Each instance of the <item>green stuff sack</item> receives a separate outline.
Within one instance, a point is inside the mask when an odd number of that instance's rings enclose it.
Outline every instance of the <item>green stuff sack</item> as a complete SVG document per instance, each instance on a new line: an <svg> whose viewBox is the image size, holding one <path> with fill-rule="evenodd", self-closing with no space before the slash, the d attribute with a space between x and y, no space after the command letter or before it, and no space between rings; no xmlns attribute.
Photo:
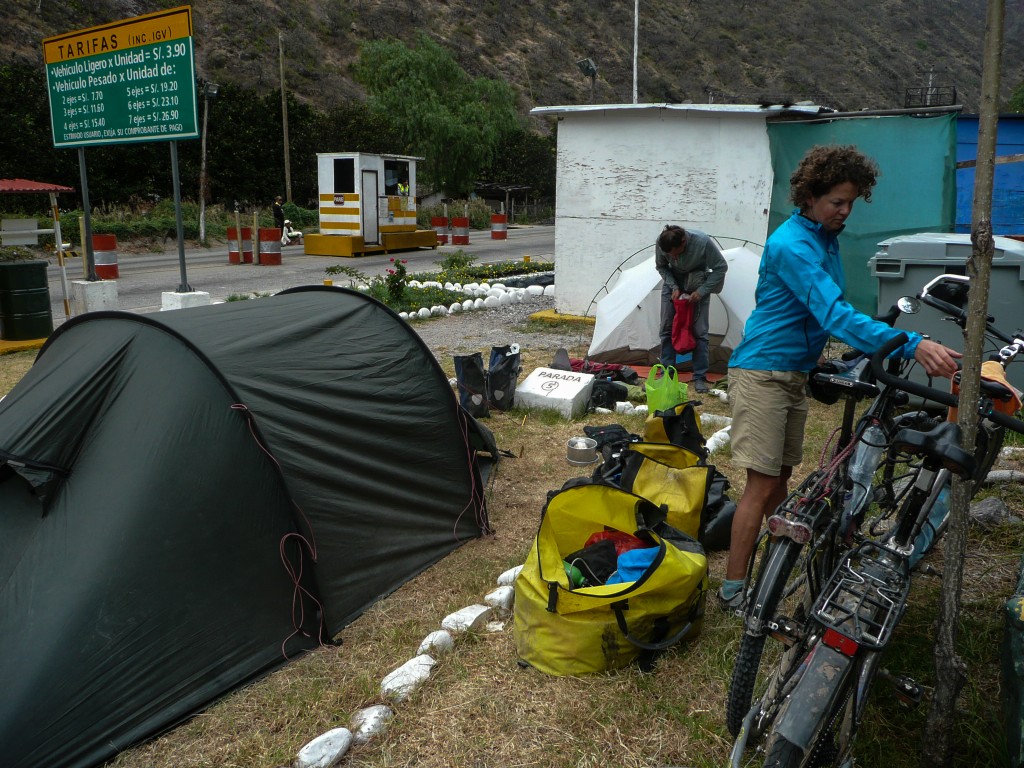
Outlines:
<svg viewBox="0 0 1024 768"><path fill-rule="evenodd" d="M621 453L622 470L617 485L666 509L667 524L698 540L702 539L708 495L714 475L714 467L706 464L701 456L677 445L656 443L631 443Z"/></svg>
<svg viewBox="0 0 1024 768"><path fill-rule="evenodd" d="M515 583L514 638L520 659L550 675L586 675L624 667L647 651L659 651L685 639L691 639L700 633L708 585L707 562L703 548L693 539L665 524L663 511L649 501L620 488L600 483L587 483L570 486L552 495L545 506L541 524L525 565ZM571 587L563 558L581 549L593 533L611 530L650 538L658 547L650 566L634 581L607 585Z"/></svg>
<svg viewBox="0 0 1024 768"><path fill-rule="evenodd" d="M672 366L665 366L658 364L652 367L645 383L645 388L648 406L650 413L670 409L676 405L687 401L687 385L679 381L677 370Z"/></svg>

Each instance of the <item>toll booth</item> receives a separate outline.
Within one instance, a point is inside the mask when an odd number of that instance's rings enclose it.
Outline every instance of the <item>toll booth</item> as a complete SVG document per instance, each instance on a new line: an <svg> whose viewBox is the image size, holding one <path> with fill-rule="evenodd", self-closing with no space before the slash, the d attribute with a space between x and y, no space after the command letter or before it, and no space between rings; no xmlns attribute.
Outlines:
<svg viewBox="0 0 1024 768"><path fill-rule="evenodd" d="M437 246L437 235L433 229L420 230L417 225L416 200L416 161L423 158L397 155L382 155L349 152L345 153L318 153L319 233L304 236L305 254L331 256L351 256Z"/></svg>

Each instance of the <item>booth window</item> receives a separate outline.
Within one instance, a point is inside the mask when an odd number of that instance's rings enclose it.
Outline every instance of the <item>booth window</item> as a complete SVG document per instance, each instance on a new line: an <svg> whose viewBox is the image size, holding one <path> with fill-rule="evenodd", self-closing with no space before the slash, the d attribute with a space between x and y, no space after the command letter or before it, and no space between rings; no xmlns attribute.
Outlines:
<svg viewBox="0 0 1024 768"><path fill-rule="evenodd" d="M334 193L356 193L355 182L355 160L352 158L338 158L334 160Z"/></svg>
<svg viewBox="0 0 1024 768"><path fill-rule="evenodd" d="M409 162L405 160L385 160L384 165L385 187L385 194L390 195L398 195L398 183L404 179L406 183L409 183Z"/></svg>

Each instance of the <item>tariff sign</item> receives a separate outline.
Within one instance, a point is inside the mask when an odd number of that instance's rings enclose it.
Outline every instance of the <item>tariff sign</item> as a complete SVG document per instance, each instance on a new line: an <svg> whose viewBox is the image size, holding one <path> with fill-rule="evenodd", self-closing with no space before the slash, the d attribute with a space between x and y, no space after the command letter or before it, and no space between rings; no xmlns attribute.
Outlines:
<svg viewBox="0 0 1024 768"><path fill-rule="evenodd" d="M168 141L198 137L192 33L191 7L186 6L48 38L43 41L54 146L58 148L149 141Z"/></svg>

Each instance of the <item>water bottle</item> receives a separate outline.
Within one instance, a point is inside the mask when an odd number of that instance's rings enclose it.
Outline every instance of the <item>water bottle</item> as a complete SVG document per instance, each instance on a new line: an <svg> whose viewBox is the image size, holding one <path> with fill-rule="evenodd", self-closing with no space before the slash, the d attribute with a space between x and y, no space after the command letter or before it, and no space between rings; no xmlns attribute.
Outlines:
<svg viewBox="0 0 1024 768"><path fill-rule="evenodd" d="M950 485L944 485L934 503L926 521L914 542L914 549L909 559L909 568L914 568L918 562L929 549L934 540L936 532L948 513L950 502Z"/></svg>
<svg viewBox="0 0 1024 768"><path fill-rule="evenodd" d="M870 494L873 482L873 478L881 460L882 453L886 445L885 432L875 423L871 423L865 430L854 450L849 466L848 476L853 486L844 498L843 531L847 531L851 523L861 514Z"/></svg>

